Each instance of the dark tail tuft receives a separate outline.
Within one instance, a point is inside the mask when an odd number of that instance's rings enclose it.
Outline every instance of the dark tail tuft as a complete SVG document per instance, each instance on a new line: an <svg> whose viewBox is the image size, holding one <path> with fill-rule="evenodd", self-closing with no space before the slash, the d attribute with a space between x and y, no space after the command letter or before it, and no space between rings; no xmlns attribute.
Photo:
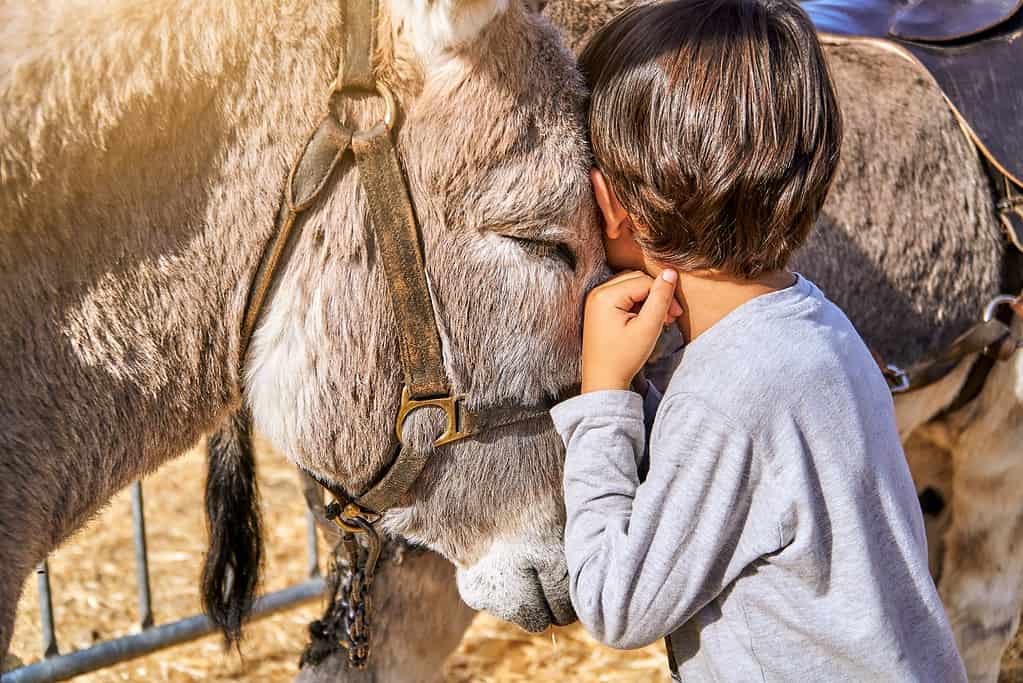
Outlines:
<svg viewBox="0 0 1023 683"><path fill-rule="evenodd" d="M204 611L223 632L228 645L240 642L243 621L251 610L260 576L262 560L262 532L249 411L244 406L222 424L218 431L210 435L207 441L208 470L205 496L209 543L202 574L202 599Z"/></svg>

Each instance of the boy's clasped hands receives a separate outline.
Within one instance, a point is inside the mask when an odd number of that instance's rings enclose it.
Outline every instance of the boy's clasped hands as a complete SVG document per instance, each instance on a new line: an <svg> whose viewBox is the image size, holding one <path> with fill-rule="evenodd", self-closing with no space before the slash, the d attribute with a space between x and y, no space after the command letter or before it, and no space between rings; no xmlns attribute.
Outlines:
<svg viewBox="0 0 1023 683"><path fill-rule="evenodd" d="M583 393L610 389L627 390L635 376L649 359L664 325L673 324L684 311L675 297L678 275L674 270L665 269L655 278L642 271L629 271L621 273L591 291L587 298L585 306L581 376Z"/></svg>

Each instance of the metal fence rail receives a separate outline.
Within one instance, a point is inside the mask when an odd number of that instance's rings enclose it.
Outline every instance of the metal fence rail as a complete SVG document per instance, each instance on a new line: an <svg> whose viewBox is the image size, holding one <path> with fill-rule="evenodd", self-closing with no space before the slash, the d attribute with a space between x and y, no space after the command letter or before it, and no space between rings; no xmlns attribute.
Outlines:
<svg viewBox="0 0 1023 683"><path fill-rule="evenodd" d="M5 672L0 679L0 683L46 683L65 680L208 635L216 628L205 615L197 615L160 625L154 625L150 588L142 485L137 481L131 485L133 534L135 552L140 632L101 642L84 649L60 655L54 625L51 592L47 563L43 562L37 570L43 657L42 661ZM262 596L255 601L251 619L262 618L320 597L326 588L320 573L315 520L307 509L307 549L309 578L304 582Z"/></svg>

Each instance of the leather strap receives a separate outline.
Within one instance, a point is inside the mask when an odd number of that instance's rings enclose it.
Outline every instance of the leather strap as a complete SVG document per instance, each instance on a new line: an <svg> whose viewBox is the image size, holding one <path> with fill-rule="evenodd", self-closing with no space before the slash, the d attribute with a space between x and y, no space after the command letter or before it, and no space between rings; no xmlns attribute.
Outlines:
<svg viewBox="0 0 1023 683"><path fill-rule="evenodd" d="M378 0L344 0L342 7L342 24L344 28L344 37L343 58L339 64L338 74L334 90L352 89L373 91L375 87L375 79L373 67L373 57L376 50L376 22L378 11Z"/></svg>
<svg viewBox="0 0 1023 683"><path fill-rule="evenodd" d="M405 180L389 130L382 124L367 132L356 136L352 144L369 208L377 253L385 272L392 308L396 320L405 383L413 400L446 395L450 392L443 362L442 348L427 280L418 227Z"/></svg>
<svg viewBox="0 0 1023 683"><path fill-rule="evenodd" d="M362 508L378 514L399 504L401 497L409 491L428 461L433 449L427 449L422 451L399 445L395 458L379 480L360 496L351 500ZM463 416L463 424L471 436L496 429L531 420L549 418L549 406L538 406L534 408L496 408L481 412L466 411Z"/></svg>
<svg viewBox="0 0 1023 683"><path fill-rule="evenodd" d="M351 131L339 125L334 117L328 113L311 135L291 167L278 210L272 239L264 249L260 263L249 290L241 329L239 362L242 367L256 326L270 290L283 255L290 244L294 226L300 214L311 206L321 193L352 141Z"/></svg>
<svg viewBox="0 0 1023 683"><path fill-rule="evenodd" d="M1023 319L1023 293L1015 301L1009 304L1012 313L1001 318L1001 322L1005 324L1007 332L999 341L985 349L974 362L965 381L953 401L943 409L936 417L940 418L951 414L965 407L980 395L992 370L998 361L1008 360L1021 344L1009 331L1009 326L1013 315Z"/></svg>
<svg viewBox="0 0 1023 683"><path fill-rule="evenodd" d="M340 125L332 113L328 113L311 135L291 167L276 218L273 236L265 248L248 293L240 338L240 363L243 367L250 342L275 276L282 256L288 246L299 214L311 206L322 191L352 141L352 132ZM337 79L333 85L334 92L347 89L375 90L373 56L376 49L376 22L378 11L378 0L342 0L343 56L339 61Z"/></svg>
<svg viewBox="0 0 1023 683"><path fill-rule="evenodd" d="M990 374L997 361L989 355L982 354L974 362L960 390L952 402L940 411L933 419L940 419L961 409L973 401L982 391Z"/></svg>
<svg viewBox="0 0 1023 683"><path fill-rule="evenodd" d="M432 453L432 449L416 449L407 447L403 444L398 446L396 456L379 481L364 493L353 501L362 509L379 514L399 504L401 498L409 491L424 468Z"/></svg>
<svg viewBox="0 0 1023 683"><path fill-rule="evenodd" d="M961 360L975 354L985 354L997 359L1000 354L1001 345L1012 337L1008 326L1000 320L994 319L989 321L979 323L955 340L951 346L939 353L914 364L905 370L909 385L906 391L910 392L921 389L938 381L952 371Z"/></svg>
<svg viewBox="0 0 1023 683"><path fill-rule="evenodd" d="M331 483L323 480L299 465L303 478L303 491L307 503L319 523L335 534L337 528L323 513L322 489L326 489L342 508L352 502L368 512L379 514L401 503L401 498L409 491L428 461L432 453L430 449L418 451L399 444L396 449L395 456L384 471L380 479L361 495L356 497L350 496ZM473 412L467 422L473 435L527 421L545 418L549 419L549 406L542 405L530 408L497 408L477 413Z"/></svg>

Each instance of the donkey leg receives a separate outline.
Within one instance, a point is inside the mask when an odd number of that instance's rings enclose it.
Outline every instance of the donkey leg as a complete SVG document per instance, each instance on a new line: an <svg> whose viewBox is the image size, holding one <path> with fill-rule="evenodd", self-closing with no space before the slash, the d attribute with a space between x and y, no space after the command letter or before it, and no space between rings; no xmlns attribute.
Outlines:
<svg viewBox="0 0 1023 683"><path fill-rule="evenodd" d="M6 529L0 528L0 547L4 551L0 555L0 671L2 671L8 654L13 634L18 604L27 579L32 573L35 566L45 555L37 542L33 543L27 538L28 534L5 534ZM37 534L37 538L44 538L46 534ZM32 528L26 523L23 528ZM13 520L19 522L23 520Z"/></svg>
<svg viewBox="0 0 1023 683"><path fill-rule="evenodd" d="M21 587L20 582L6 581L0 588L0 674L6 668L4 665L7 659L8 651L13 634L17 606L20 595Z"/></svg>
<svg viewBox="0 0 1023 683"><path fill-rule="evenodd" d="M409 681L436 683L443 681L442 668L447 656L456 649L475 613L460 600L455 581L455 570L452 564L433 552L422 550L405 551L401 564L382 559L372 589L372 649L368 668L362 672L348 669L344 651L336 651L318 665L303 668L296 679L301 683L335 683L342 680L351 683L403 683Z"/></svg>
<svg viewBox="0 0 1023 683"><path fill-rule="evenodd" d="M951 524L945 536L939 589L971 681L995 682L998 677L1001 657L1019 626L1020 609L1023 604L1023 353L1017 353L1012 360L996 365L982 394L969 406L948 418L923 427L923 433L949 449L953 457L952 508Z"/></svg>
<svg viewBox="0 0 1023 683"><path fill-rule="evenodd" d="M924 519L928 551L929 570L935 582L940 582L945 545L944 539L951 525L952 513L953 462L951 451L927 439L924 434L914 433L904 444L904 449L913 478Z"/></svg>

